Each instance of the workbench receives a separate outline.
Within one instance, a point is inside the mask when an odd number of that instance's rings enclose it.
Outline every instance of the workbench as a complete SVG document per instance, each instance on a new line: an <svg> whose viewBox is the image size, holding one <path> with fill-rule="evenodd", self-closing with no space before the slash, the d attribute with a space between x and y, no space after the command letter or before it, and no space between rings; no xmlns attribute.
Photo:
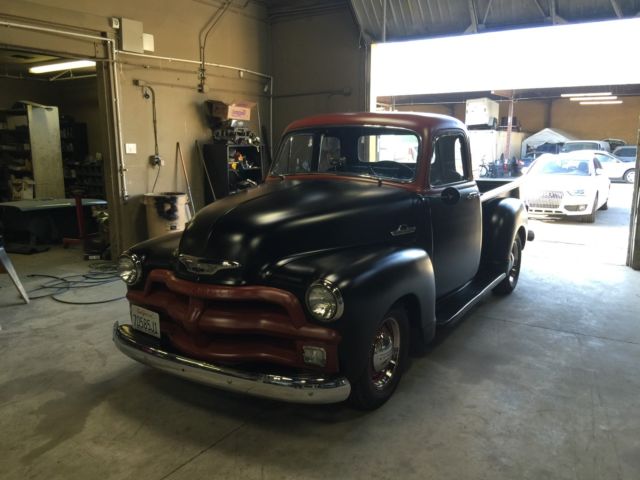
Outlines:
<svg viewBox="0 0 640 480"><path fill-rule="evenodd" d="M63 237L78 237L78 229L75 199L60 199L24 200L0 203L0 219L7 244L7 250L22 253L28 253L39 250L38 245L56 243L60 242ZM98 206L106 206L107 202L101 199L82 198L82 203L84 216L88 231L97 229L91 214L91 207Z"/></svg>

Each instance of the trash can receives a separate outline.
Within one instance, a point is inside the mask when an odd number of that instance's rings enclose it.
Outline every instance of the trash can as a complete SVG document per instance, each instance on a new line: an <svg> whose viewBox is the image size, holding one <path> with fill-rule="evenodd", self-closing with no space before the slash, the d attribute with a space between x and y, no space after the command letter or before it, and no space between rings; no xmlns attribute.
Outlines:
<svg viewBox="0 0 640 480"><path fill-rule="evenodd" d="M146 206L147 226L149 239L151 238L174 231L183 231L186 223L189 219L187 208L187 194L180 192L161 192L159 193L150 193L144 194L143 202Z"/></svg>

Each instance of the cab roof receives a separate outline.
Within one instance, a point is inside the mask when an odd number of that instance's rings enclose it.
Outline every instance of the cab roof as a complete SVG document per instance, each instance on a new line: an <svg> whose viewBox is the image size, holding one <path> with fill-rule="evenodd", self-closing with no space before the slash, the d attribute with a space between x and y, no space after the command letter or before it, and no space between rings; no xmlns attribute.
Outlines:
<svg viewBox="0 0 640 480"><path fill-rule="evenodd" d="M452 117L438 114L411 112L359 112L355 113L336 113L311 116L293 122L286 127L285 133L296 130L321 127L365 125L404 128L420 133L426 130L430 131L454 128L466 130L466 126L460 121Z"/></svg>

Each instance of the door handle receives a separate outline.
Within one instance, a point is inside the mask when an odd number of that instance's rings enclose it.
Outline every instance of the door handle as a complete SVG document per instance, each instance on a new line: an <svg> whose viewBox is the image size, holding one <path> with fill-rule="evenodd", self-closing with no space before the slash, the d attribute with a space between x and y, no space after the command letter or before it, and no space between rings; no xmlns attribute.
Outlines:
<svg viewBox="0 0 640 480"><path fill-rule="evenodd" d="M414 233L416 231L416 227L404 224L400 225L396 228L397 229L391 231L390 234L395 237Z"/></svg>
<svg viewBox="0 0 640 480"><path fill-rule="evenodd" d="M480 197L480 193L476 191L473 191L466 195L466 200L470 200L479 198Z"/></svg>

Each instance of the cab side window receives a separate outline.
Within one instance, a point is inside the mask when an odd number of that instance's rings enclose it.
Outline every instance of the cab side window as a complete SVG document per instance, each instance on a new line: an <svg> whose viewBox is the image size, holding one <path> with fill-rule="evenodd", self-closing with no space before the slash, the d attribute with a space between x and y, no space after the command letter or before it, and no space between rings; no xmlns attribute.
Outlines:
<svg viewBox="0 0 640 480"><path fill-rule="evenodd" d="M447 134L439 137L435 141L433 153L431 160L429 179L431 186L440 186L464 181L469 178L469 173L465 171L467 163L466 158L465 140L463 134Z"/></svg>

